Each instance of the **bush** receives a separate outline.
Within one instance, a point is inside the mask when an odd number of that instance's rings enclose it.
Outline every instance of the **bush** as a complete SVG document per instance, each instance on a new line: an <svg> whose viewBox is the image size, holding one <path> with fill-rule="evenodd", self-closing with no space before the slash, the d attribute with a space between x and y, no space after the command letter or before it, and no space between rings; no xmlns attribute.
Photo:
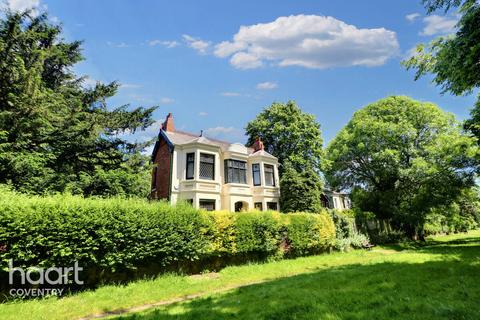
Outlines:
<svg viewBox="0 0 480 320"><path fill-rule="evenodd" d="M296 213L286 215L285 218L287 220L286 229L287 237L286 241L288 245L288 253L291 255L301 255L312 254L324 251L334 244L335 234L335 227L333 222L327 213L314 214Z"/></svg>
<svg viewBox="0 0 480 320"><path fill-rule="evenodd" d="M329 212L332 219L335 225L335 229L336 239L334 245L335 249L343 252L347 251L351 248L362 248L371 241L368 236L359 232L356 227L356 223L355 220L356 216L356 212L352 210L347 210L339 211L335 209L331 209Z"/></svg>
<svg viewBox="0 0 480 320"><path fill-rule="evenodd" d="M250 255L260 258L311 254L326 250L333 244L335 233L333 222L328 215L297 214L285 215L275 212L247 212L243 213L207 212L195 209L184 203L173 206L163 202L149 202L137 199L98 199L67 195L60 195L47 197L27 196L0 189L0 257L1 267L4 271L9 260L13 259L16 266L31 267L72 266L76 260L85 270L86 284L112 280L126 280L154 266L157 271L168 267L175 270L184 265L195 265L200 268L209 258L224 259L233 256L240 257L240 262L248 261Z"/></svg>

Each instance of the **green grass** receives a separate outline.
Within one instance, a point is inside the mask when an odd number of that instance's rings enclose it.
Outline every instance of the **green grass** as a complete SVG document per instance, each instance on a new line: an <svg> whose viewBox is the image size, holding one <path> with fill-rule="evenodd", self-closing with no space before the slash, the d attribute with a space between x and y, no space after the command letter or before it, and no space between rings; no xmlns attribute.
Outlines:
<svg viewBox="0 0 480 320"><path fill-rule="evenodd" d="M302 258L268 263L225 268L215 276L207 275L191 277L175 275L166 275L153 280L135 282L125 286L108 286L89 292L85 292L61 299L54 298L22 302L14 302L0 305L0 319L69 319L151 303L197 293L206 293L204 297L120 317L124 320L185 319L368 319L480 319L480 230L467 234L438 237L430 240L425 247L377 247L370 251L363 250ZM260 281L265 282L227 291L222 293L211 293L226 288Z"/></svg>

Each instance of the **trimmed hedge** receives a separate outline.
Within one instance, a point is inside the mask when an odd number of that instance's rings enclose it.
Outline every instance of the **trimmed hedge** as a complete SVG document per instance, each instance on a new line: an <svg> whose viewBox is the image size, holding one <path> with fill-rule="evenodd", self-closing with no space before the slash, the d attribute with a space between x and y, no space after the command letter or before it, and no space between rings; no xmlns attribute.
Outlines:
<svg viewBox="0 0 480 320"><path fill-rule="evenodd" d="M53 266L72 266L76 260L86 271L86 282L92 285L109 280L129 280L131 276L155 266L158 272L167 268L175 270L184 265L197 264L197 268L205 267L206 261L213 258L227 261L235 256L237 263L249 261L249 256L265 258L309 254L329 250L335 239L335 228L328 214L282 214L275 212L255 212L239 213L199 211L184 203L173 206L163 202L151 202L135 199L97 199L66 195L44 197L21 195L0 189L0 261L4 275L9 259L13 259L16 266L37 266L47 268ZM129 275L120 278L111 275Z"/></svg>

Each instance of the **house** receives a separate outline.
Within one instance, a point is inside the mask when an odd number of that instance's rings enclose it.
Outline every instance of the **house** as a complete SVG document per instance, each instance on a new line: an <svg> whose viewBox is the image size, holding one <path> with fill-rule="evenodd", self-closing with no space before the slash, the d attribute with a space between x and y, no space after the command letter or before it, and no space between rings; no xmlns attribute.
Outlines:
<svg viewBox="0 0 480 320"><path fill-rule="evenodd" d="M351 201L349 196L347 193L337 192L327 188L325 188L321 196L321 202L323 207L327 208L340 210L340 211L351 208Z"/></svg>
<svg viewBox="0 0 480 320"><path fill-rule="evenodd" d="M238 143L231 143L210 138L200 135L175 130L173 115L169 113L159 132L152 155L152 161L154 165L152 173L151 198L156 199L166 199L173 204L180 200L190 202L194 207L209 210L245 211L254 209L261 210L279 210L279 198L280 194L277 158L265 151L262 141L258 139L250 148Z"/></svg>

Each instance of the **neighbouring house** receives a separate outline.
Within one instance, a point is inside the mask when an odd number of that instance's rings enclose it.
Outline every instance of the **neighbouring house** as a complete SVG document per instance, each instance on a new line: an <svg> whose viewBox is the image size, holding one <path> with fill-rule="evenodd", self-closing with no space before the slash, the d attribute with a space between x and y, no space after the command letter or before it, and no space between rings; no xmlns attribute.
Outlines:
<svg viewBox="0 0 480 320"><path fill-rule="evenodd" d="M323 192L321 196L321 202L323 207L333 209L341 210L350 209L351 207L351 201L349 195L346 193L338 192L331 190L327 188Z"/></svg>
<svg viewBox="0 0 480 320"><path fill-rule="evenodd" d="M231 143L210 138L200 135L175 130L173 115L169 113L159 132L152 155L152 161L154 165L152 174L151 199L166 199L173 204L180 200L190 202L194 207L209 210L245 211L255 209L263 211L268 210L279 210L279 203L280 191L277 158L265 151L262 141L258 139L250 148L238 143Z"/></svg>

